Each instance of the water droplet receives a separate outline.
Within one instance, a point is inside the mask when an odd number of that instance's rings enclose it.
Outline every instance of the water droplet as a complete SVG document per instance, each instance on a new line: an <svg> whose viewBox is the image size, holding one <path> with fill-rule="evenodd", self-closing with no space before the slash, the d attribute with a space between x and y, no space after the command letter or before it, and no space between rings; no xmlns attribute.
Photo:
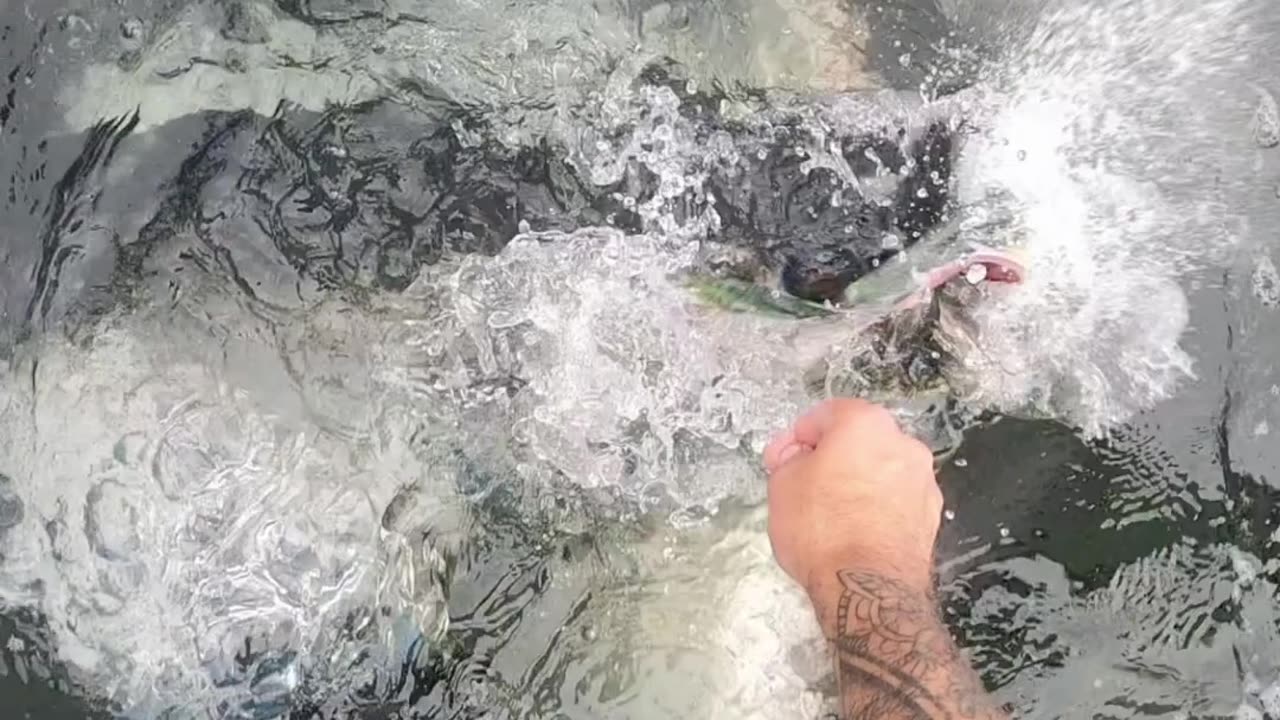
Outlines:
<svg viewBox="0 0 1280 720"><path fill-rule="evenodd" d="M952 509L948 509L944 511L944 516L946 520L951 521L955 519L955 513Z"/></svg>
<svg viewBox="0 0 1280 720"><path fill-rule="evenodd" d="M914 194L919 198L927 198L929 195L927 188L922 187Z"/></svg>
<svg viewBox="0 0 1280 720"><path fill-rule="evenodd" d="M1009 529L1005 527L1001 527L999 532L1002 538L1008 538L1010 534Z"/></svg>
<svg viewBox="0 0 1280 720"><path fill-rule="evenodd" d="M964 468L968 466L967 460L963 458L957 458L954 462L955 467Z"/></svg>

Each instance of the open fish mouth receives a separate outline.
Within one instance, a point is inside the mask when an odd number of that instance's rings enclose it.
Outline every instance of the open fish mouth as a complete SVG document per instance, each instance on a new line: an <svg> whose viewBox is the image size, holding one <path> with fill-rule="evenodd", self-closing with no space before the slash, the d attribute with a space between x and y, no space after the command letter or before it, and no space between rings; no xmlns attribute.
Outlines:
<svg viewBox="0 0 1280 720"><path fill-rule="evenodd" d="M1021 283L1028 275L1024 252L1020 248L998 249L975 245L960 257L935 266L920 275L916 270L897 271L887 268L850 285L844 292L840 303L819 303L741 279L692 276L687 284L700 300L726 310L800 319L826 317L878 307L888 312L909 310L928 302L933 295L952 283L962 281L971 285Z"/></svg>
<svg viewBox="0 0 1280 720"><path fill-rule="evenodd" d="M961 278L973 285L984 283L1015 284L1022 282L1027 275L1025 255L1020 249L1009 249L1001 250L977 246L973 251L958 259L930 270L925 277L922 288L910 294L899 303L899 307L908 307L927 300L928 296L948 284Z"/></svg>

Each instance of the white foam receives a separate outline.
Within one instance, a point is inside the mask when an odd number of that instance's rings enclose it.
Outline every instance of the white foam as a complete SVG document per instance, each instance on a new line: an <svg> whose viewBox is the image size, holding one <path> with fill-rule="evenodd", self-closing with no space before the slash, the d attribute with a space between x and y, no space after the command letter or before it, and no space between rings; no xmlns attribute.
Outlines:
<svg viewBox="0 0 1280 720"><path fill-rule="evenodd" d="M1133 0L1104 6L1089 4L1051 13L1019 48L989 72L984 88L969 97L983 133L967 142L957 175L961 201L981 215L997 207L1007 220L997 228L980 221L979 241L1023 246L1031 273L1022 286L1004 289L978 310L982 352L967 358L976 401L1014 412L1038 412L1077 424L1089 433L1101 433L1171 394L1193 373L1191 361L1179 344L1188 321L1187 299L1180 283L1191 273L1221 263L1233 249L1232 216L1235 171L1248 159L1230 90L1250 51L1242 1L1232 0L1193 4L1176 0Z"/></svg>

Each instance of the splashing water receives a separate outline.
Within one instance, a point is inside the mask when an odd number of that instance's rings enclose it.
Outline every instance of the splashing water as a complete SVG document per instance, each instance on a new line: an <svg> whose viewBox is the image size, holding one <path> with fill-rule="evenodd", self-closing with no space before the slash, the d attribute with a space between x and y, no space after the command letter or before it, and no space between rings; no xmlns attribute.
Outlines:
<svg viewBox="0 0 1280 720"><path fill-rule="evenodd" d="M1024 44L986 73L983 89L970 98L982 134L970 139L957 175L962 201L986 233L992 231L984 216L996 209L1013 218L996 232L1006 241L1024 246L1032 272L1025 283L977 308L981 351L965 358L975 401L1009 411L1043 414L1077 424L1088 434L1102 433L1172 394L1194 371L1179 342L1189 320L1184 284L1200 272L1223 266L1235 244L1242 184L1255 149L1248 146L1248 100L1232 94L1232 81L1245 72L1251 46L1246 2L1234 0L1207 3L1137 0L1059 10L1045 18Z"/></svg>
<svg viewBox="0 0 1280 720"><path fill-rule="evenodd" d="M444 618L439 584L428 582L436 562L409 543L413 528L382 528L378 521L399 486L410 480L406 469L424 463L429 475L445 476L447 468L415 454L409 442L394 433L411 425L394 422L397 410L372 404L355 427L378 418L381 434L353 444L305 419L279 361L248 344L228 348L222 368L207 362L215 347L179 317L162 324L146 313L104 328L88 353L54 341L4 379L0 405L12 422L2 442L4 454L25 476L12 480L25 512L6 531L0 586L5 604L41 607L72 676L132 717L197 716L218 707L225 716L265 717L294 690L316 662L337 687L375 680L378 672L393 673L405 655L405 627L434 636ZM416 522L433 524L443 534L466 517L456 506L438 511L419 505ZM351 641L352 624L372 636L367 646ZM431 494L438 506L458 496L442 489ZM161 350L182 336L187 349ZM258 384L232 384L253 374Z"/></svg>
<svg viewBox="0 0 1280 720"><path fill-rule="evenodd" d="M620 498L621 516L658 508L669 525L696 527L728 499L760 500L756 454L766 437L810 399L803 371L835 344L847 351L877 312L827 325L723 314L696 305L676 278L694 266L698 249L688 238L717 226L714 211L691 218L672 212L681 194L701 187L705 162L729 162L743 150L722 137L700 139L665 90L601 110L603 128L560 128L599 182L618 178L632 159L659 176L662 189L641 211L647 232L631 236L598 227L565 234L521 233L498 257L466 257L426 268L403 295L371 297L360 307L324 303L291 314L247 306L221 288L191 286L172 306L157 279L157 310L106 319L87 348L51 339L34 344L0 378L5 500L0 505L0 600L40 607L74 677L139 716L268 711L311 676L340 688L387 681L420 634L438 647L446 633L446 558L476 530L477 507L512 487L531 488L515 509L531 524L545 519L555 534L579 530L583 514L548 512L554 496L580 489L601 503ZM1243 0L1199 4L1150 0L1060 12L1045 19L1021 52L1011 51L960 104L978 133L967 139L957 180L963 239L1024 246L1033 272L1023 286L991 293L976 310L980 350L962 357L974 405L1047 413L1098 433L1173 392L1192 369L1178 341L1188 321L1182 281L1231 250L1231 182L1244 158L1252 106L1239 112L1219 81L1239 71L1249 47ZM634 644L677 642L694 618L715 623L717 694L696 707L732 697L770 718L813 709L812 679L778 664L779 650L817 639L807 609L772 566L755 538L692 567L742 578L720 591L734 611L713 620L684 594L653 590ZM814 163L848 171L821 141L836 111L812 113ZM645 584L661 588L674 571L656 564ZM861 109L845 116L850 125L869 121Z"/></svg>

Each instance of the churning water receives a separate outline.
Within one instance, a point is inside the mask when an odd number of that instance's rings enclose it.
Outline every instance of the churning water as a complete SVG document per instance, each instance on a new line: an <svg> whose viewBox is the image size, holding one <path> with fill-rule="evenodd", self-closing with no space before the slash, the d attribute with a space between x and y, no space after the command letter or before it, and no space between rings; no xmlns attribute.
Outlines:
<svg viewBox="0 0 1280 720"><path fill-rule="evenodd" d="M1254 202L1279 123L1258 55L1274 18L1249 0L1130 0L997 11L975 0L929 17L961 29L924 47L884 39L901 9L850 12L824 4L538 4L277 1L6 9L10 80L3 162L11 174L5 217L0 440L0 604L10 612L0 667L23 688L51 684L131 718L342 716L354 709L426 717L817 717L828 705L828 662L808 609L768 556L757 453L769 435L812 399L812 364L861 349L880 305L812 323L733 314L696 304L679 279L725 247L698 241L722 226L707 178L778 149L852 180L837 140L858 128L941 118L966 130L955 179L957 242L1022 247L1031 272L1022 286L984 288L951 378L963 418L987 410L1060 422L977 424L944 477L954 514L942 546L948 617L994 688L1036 717L1279 714L1267 487L1233 466L1234 422L1265 436L1267 372L1248 389L1204 385L1224 361L1203 347L1221 326L1238 343L1266 322L1209 316L1207 334L1193 322L1197 308L1236 299L1230 277L1244 255L1259 304L1274 307L1274 265L1261 259ZM913 91L841 95L905 78L931 89L964 78L961 92L928 102ZM636 80L660 53L692 68L679 87ZM921 271L951 251L925 240L904 262ZM891 62L879 70L848 58L873 45ZM617 188L601 208L579 197L586 185ZM714 105L690 113L685 99L714 86ZM759 132L730 133L707 116L732 117Z"/></svg>

